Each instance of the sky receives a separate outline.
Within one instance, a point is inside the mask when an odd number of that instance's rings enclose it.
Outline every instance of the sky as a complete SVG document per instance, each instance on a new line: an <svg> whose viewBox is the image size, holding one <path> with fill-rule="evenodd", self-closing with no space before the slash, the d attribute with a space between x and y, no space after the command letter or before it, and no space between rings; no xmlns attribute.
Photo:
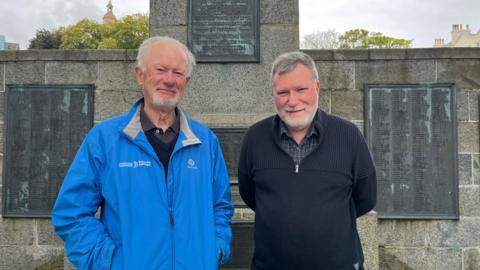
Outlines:
<svg viewBox="0 0 480 270"><path fill-rule="evenodd" d="M315 31L326 31L332 29L341 34L350 29L361 28L374 32L380 32L388 36L413 40L412 47L432 47L435 38L444 38L446 43L450 41L450 32L453 24L469 25L473 34L480 30L480 0L402 0L398 1L384 0L299 0L300 23L300 37ZM36 30L43 28L51 30L63 26L71 25L83 18L87 18L100 22L106 10L107 0L0 0L0 35L5 35L8 42L20 43L20 49L27 49L29 41L34 37ZM148 13L149 7L149 0L112 0L114 14L119 18L126 15L136 13Z"/></svg>
<svg viewBox="0 0 480 270"><path fill-rule="evenodd" d="M35 35L36 30L44 28L50 30L55 29L61 26L66 26L74 24L81 19L86 18L100 22L107 9L108 0L0 0L0 34L5 36L7 42L12 42L19 43L21 49L27 49L29 42ZM136 13L148 13L149 9L149 0L112 0L114 14L117 18Z"/></svg>
<svg viewBox="0 0 480 270"><path fill-rule="evenodd" d="M351 29L360 28L373 32L380 32L388 36L413 40L412 47L432 47L436 38L444 38L446 44L451 41L451 30L453 24L463 24L464 29L468 23L472 33L477 33L480 28L480 0L359 0L299 0L300 18L300 36L316 31L325 31L332 29L341 34Z"/></svg>

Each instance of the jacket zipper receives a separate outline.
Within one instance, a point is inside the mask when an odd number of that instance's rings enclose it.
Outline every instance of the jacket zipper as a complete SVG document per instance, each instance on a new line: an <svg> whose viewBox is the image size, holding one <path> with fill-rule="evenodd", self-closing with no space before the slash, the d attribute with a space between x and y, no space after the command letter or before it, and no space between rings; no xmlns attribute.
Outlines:
<svg viewBox="0 0 480 270"><path fill-rule="evenodd" d="M176 269L175 268L175 247L174 234L173 229L174 231L174 222L173 213L171 209L172 208L169 208L170 222L171 236L172 254L172 270Z"/></svg>
<svg viewBox="0 0 480 270"><path fill-rule="evenodd" d="M171 155L170 157L169 164L170 169L169 167L167 178L167 194L169 194L168 199L168 207L170 226L171 238L172 254L172 270L175 270L175 247L174 232L174 228L175 222L173 212L173 197L174 189L173 176L171 177L172 181L170 184L171 184L171 192L169 192L168 185L168 175L173 175L173 166L170 166L175 150L174 150Z"/></svg>
<svg viewBox="0 0 480 270"><path fill-rule="evenodd" d="M172 259L172 270L176 269L175 268L175 249L174 230L174 225L175 223L173 213L173 207L172 209L173 202L172 204L173 198L172 200L173 194L173 183L169 183L172 185L171 189L172 189L169 195L170 195L168 199L168 205L169 219L170 225L171 239L172 255L171 253Z"/></svg>

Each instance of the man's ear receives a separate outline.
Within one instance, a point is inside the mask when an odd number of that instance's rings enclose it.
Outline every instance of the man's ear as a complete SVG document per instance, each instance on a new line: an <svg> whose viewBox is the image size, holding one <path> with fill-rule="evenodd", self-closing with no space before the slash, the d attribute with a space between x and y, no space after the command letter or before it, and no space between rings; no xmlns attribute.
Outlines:
<svg viewBox="0 0 480 270"><path fill-rule="evenodd" d="M319 96L320 93L320 82L318 79L315 84L316 91Z"/></svg>
<svg viewBox="0 0 480 270"><path fill-rule="evenodd" d="M144 74L143 73L142 69L140 67L136 66L134 70L135 76L137 80L137 82L139 85L143 85Z"/></svg>

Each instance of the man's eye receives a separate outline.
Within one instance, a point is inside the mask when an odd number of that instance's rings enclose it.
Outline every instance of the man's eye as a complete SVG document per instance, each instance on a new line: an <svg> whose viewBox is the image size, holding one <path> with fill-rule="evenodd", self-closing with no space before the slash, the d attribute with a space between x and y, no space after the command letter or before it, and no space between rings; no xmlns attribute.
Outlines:
<svg viewBox="0 0 480 270"><path fill-rule="evenodd" d="M307 88L299 88L298 91L300 92L304 92L309 89Z"/></svg>
<svg viewBox="0 0 480 270"><path fill-rule="evenodd" d="M276 93L278 94L277 95L281 96L285 96L289 93L286 91L280 91Z"/></svg>

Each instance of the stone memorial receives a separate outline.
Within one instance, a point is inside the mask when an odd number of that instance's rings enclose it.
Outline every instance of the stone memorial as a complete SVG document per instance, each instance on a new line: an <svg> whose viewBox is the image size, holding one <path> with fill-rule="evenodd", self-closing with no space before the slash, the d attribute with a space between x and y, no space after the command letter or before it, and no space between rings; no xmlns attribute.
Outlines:
<svg viewBox="0 0 480 270"><path fill-rule="evenodd" d="M4 189L4 205L3 216L23 216L50 217L50 213L66 172L83 139L93 124L93 85L7 85L6 98L6 151L5 166Z"/></svg>
<svg viewBox="0 0 480 270"><path fill-rule="evenodd" d="M243 137L246 131L246 128L212 128L213 131L217 136L221 145L224 158L227 165L228 173L230 177L235 179L236 182L237 175L238 165Z"/></svg>
<svg viewBox="0 0 480 270"><path fill-rule="evenodd" d="M203 0L199 1L191 0L188 3L188 46L196 57L198 62L259 62L259 1L255 0Z"/></svg>
<svg viewBox="0 0 480 270"><path fill-rule="evenodd" d="M453 84L432 84L376 85L366 85L365 96L365 126L366 138L377 167L378 189L378 201L376 209L380 218L449 218L453 219L458 218L458 196L456 114L455 89Z"/></svg>

